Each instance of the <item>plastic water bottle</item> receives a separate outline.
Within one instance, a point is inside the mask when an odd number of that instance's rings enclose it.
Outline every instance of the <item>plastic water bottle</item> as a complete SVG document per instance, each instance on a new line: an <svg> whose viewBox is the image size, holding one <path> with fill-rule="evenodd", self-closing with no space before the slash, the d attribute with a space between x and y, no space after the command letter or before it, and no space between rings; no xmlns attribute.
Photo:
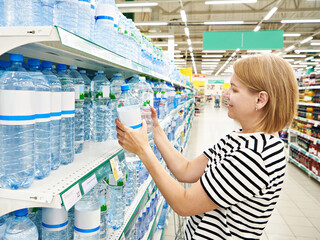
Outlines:
<svg viewBox="0 0 320 240"><path fill-rule="evenodd" d="M86 39L90 39L91 29L91 23L92 25L91 16L91 4L90 0L78 0L78 21L77 34L82 37Z"/></svg>
<svg viewBox="0 0 320 240"><path fill-rule="evenodd" d="M73 137L75 133L74 123L75 119L75 90L73 82L69 75L67 73L67 68L65 64L57 64L57 76L61 83L61 104L62 102L61 108L62 112L61 127L61 164L68 164L74 161L74 142Z"/></svg>
<svg viewBox="0 0 320 240"><path fill-rule="evenodd" d="M55 0L32 0L32 6L34 22L34 26L52 26L53 24L53 12L54 8Z"/></svg>
<svg viewBox="0 0 320 240"><path fill-rule="evenodd" d="M10 62L8 61L0 61L0 79L3 74L7 69L8 68L10 67Z"/></svg>
<svg viewBox="0 0 320 240"><path fill-rule="evenodd" d="M50 125L50 129L51 151L51 170L55 170L59 168L61 159L60 147L61 139L61 84L56 75L52 74L52 62L46 61L42 61L42 72L49 83L51 88L51 98Z"/></svg>
<svg viewBox="0 0 320 240"><path fill-rule="evenodd" d="M51 168L51 152L47 150L51 148L50 139L50 123L51 101L51 88L49 82L39 70L40 62L38 59L28 59L29 70L29 74L33 79L36 90L35 101L36 113L35 136L35 177L38 179L42 179L46 177L50 174Z"/></svg>
<svg viewBox="0 0 320 240"><path fill-rule="evenodd" d="M100 202L97 196L97 193L94 188L93 190L82 197L82 198L75 206L75 210L74 214L75 218L74 227L74 240L99 240L100 236Z"/></svg>
<svg viewBox="0 0 320 240"><path fill-rule="evenodd" d="M80 70L80 73L82 77L84 80L84 102L83 106L84 116L84 139L85 141L90 140L91 136L91 127L92 107L92 100L91 85L91 81L87 75L85 70Z"/></svg>
<svg viewBox="0 0 320 240"><path fill-rule="evenodd" d="M118 229L123 225L124 218L125 212L125 207L124 188L124 184L123 180L120 180L116 181L113 175L114 174L110 174L108 180L107 178L107 182L109 186L109 201L108 220L108 224L109 228Z"/></svg>
<svg viewBox="0 0 320 240"><path fill-rule="evenodd" d="M159 229L164 229L165 225L165 222L168 208L168 204L165 200L162 211L161 212L157 227Z"/></svg>
<svg viewBox="0 0 320 240"><path fill-rule="evenodd" d="M2 216L0 216L0 239L3 239L4 237L5 232L7 225L6 219Z"/></svg>
<svg viewBox="0 0 320 240"><path fill-rule="evenodd" d="M130 161L130 158L126 159L126 163L125 161L127 171L127 175L128 175L125 188L126 206L130 206L136 195L137 191L137 177L136 168L133 162Z"/></svg>
<svg viewBox="0 0 320 240"><path fill-rule="evenodd" d="M28 216L30 219L36 226L38 230L39 236L39 240L43 239L42 238L42 208L29 208L28 211Z"/></svg>
<svg viewBox="0 0 320 240"><path fill-rule="evenodd" d="M5 7L4 11L6 12L6 26L33 26L34 24L33 19L34 21L33 14L33 10L32 12L33 6L33 1L17 0L8 0L3 2Z"/></svg>
<svg viewBox="0 0 320 240"><path fill-rule="evenodd" d="M67 233L68 237L68 240L74 240L74 205L70 210L69 208L68 215L68 229L67 227L68 235Z"/></svg>
<svg viewBox="0 0 320 240"><path fill-rule="evenodd" d="M6 26L6 13L5 4L5 0L0 0L0 16L3 16L0 19L0 27L2 27Z"/></svg>
<svg viewBox="0 0 320 240"><path fill-rule="evenodd" d="M95 20L96 4L96 0L91 0L91 3L90 7L91 5L90 14L90 40L93 41L94 41L94 33L96 18Z"/></svg>
<svg viewBox="0 0 320 240"><path fill-rule="evenodd" d="M75 126L77 126L75 129L75 153L77 154L82 152L83 150L84 138L84 114L83 110L84 98L84 80L80 74L77 70L77 67L73 66L70 66L70 71L69 75L73 81L75 89Z"/></svg>
<svg viewBox="0 0 320 240"><path fill-rule="evenodd" d="M101 180L97 185L96 187L97 189L100 202L100 239L108 239L107 234L107 229L108 231L107 224L107 201L106 203L107 197L107 191L108 187L105 181L106 180Z"/></svg>
<svg viewBox="0 0 320 240"><path fill-rule="evenodd" d="M1 164L4 168L2 174L0 173L0 187L2 188L17 189L22 187L26 188L30 186L34 179L34 144L35 106L34 102L35 94L35 87L32 79L30 76L22 66L23 56L16 54L10 55L11 67L4 73L0 79L0 89L1 99L5 99L5 101L0 101L0 131L1 135L0 139L2 148L1 158ZM17 141L17 137L19 137L19 141Z"/></svg>
<svg viewBox="0 0 320 240"><path fill-rule="evenodd" d="M29 219L27 215L28 214L28 210L27 208L15 211L15 218L9 224L6 229L5 236L4 234L4 239L9 240L19 240L23 239L34 240L38 240L38 231L34 223Z"/></svg>
<svg viewBox="0 0 320 240"><path fill-rule="evenodd" d="M54 24L65 29L74 33L78 32L77 31L78 25L78 0L60 0L55 2L54 9Z"/></svg>
<svg viewBox="0 0 320 240"><path fill-rule="evenodd" d="M67 233L68 223L68 214L62 206L60 209L48 208L43 208L42 213L42 239L47 240L53 239L57 239L66 240L68 232Z"/></svg>
<svg viewBox="0 0 320 240"><path fill-rule="evenodd" d="M98 142L102 142L107 140L108 136L107 113L107 107L110 89L110 83L108 79L106 77L103 71L98 71L98 73L91 83L91 88L93 92L93 141Z"/></svg>

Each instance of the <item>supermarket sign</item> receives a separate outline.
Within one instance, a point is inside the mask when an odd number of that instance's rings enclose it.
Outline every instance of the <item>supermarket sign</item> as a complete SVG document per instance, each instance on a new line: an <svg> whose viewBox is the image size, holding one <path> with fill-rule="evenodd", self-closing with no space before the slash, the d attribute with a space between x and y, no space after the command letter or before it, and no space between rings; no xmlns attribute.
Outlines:
<svg viewBox="0 0 320 240"><path fill-rule="evenodd" d="M224 80L208 80L208 84L224 84Z"/></svg>

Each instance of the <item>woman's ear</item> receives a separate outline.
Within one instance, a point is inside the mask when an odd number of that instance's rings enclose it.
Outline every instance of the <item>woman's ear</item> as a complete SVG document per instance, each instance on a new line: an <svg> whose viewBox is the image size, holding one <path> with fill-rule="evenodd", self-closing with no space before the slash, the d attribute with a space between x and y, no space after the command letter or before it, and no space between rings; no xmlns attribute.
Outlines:
<svg viewBox="0 0 320 240"><path fill-rule="evenodd" d="M265 91L260 91L258 94L258 96L256 104L256 109L257 111L263 108L267 103L269 99L269 96L267 92Z"/></svg>

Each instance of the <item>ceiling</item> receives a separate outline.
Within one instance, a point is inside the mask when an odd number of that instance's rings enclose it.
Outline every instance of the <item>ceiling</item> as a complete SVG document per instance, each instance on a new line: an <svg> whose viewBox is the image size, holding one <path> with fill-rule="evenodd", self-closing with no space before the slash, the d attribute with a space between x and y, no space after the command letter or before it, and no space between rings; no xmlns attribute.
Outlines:
<svg viewBox="0 0 320 240"><path fill-rule="evenodd" d="M133 1L123 1L116 0L116 4L125 3L147 3L157 3L157 6L147 7L131 7L119 8L123 12L129 12L134 13L134 23L149 22L164 22L168 24L164 26L138 26L142 33L148 36L157 35L169 35L174 36L175 50L180 52L176 53L175 59L180 59L179 63L184 61L187 65L178 65L181 67L193 67L193 73L205 73L208 75L225 75L230 74L232 62L239 57L254 53L243 50L236 52L233 50L227 50L221 53L204 53L202 46L203 32L208 31L253 31L258 24L262 28L259 30L282 30L286 33L297 33L302 35L293 37L284 37L284 49L271 50L272 52L280 54L285 57L286 54L298 54L294 51L301 49L308 49L319 50L319 52L304 52L299 54L314 57L311 62L320 58L320 45L310 45L320 41L320 0L258 0L254 3L220 4L211 5L205 4L205 1L199 0L188 1L186 0L177 0ZM301 71L305 71L310 65L302 64L300 68L298 61L306 62L305 58L297 57L286 58L291 64ZM318 19L318 23L281 23L281 20L286 20L288 19ZM222 25L204 25L208 21L244 21L244 24ZM194 65L191 57L187 40L188 38L185 33L185 27L189 28L191 44L193 51ZM216 64L201 64L204 62L210 62L211 57L203 57L203 55L223 55L216 58ZM155 44L163 43L168 43L168 37L151 38ZM265 17L273 7L278 7L278 10L273 14L269 20L264 20ZM186 22L182 21L180 10L185 10L187 18ZM311 66L315 66L316 70L320 67L319 62L315 61ZM314 39L305 43L299 43L309 37ZM294 49L286 49L294 44ZM167 50L167 46L163 46L163 50ZM209 67L211 72L203 72L208 70Z"/></svg>

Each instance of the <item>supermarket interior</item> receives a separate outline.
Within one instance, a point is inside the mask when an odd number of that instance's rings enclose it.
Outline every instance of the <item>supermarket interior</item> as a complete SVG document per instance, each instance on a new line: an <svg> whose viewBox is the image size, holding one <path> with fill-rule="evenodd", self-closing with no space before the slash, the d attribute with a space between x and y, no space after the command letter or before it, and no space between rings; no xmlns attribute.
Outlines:
<svg viewBox="0 0 320 240"><path fill-rule="evenodd" d="M0 0L0 240L68 239L87 240L153 240L208 239L320 240L320 0L67 0ZM268 118L271 104L274 108L273 118ZM255 88L259 81L263 88Z"/></svg>

